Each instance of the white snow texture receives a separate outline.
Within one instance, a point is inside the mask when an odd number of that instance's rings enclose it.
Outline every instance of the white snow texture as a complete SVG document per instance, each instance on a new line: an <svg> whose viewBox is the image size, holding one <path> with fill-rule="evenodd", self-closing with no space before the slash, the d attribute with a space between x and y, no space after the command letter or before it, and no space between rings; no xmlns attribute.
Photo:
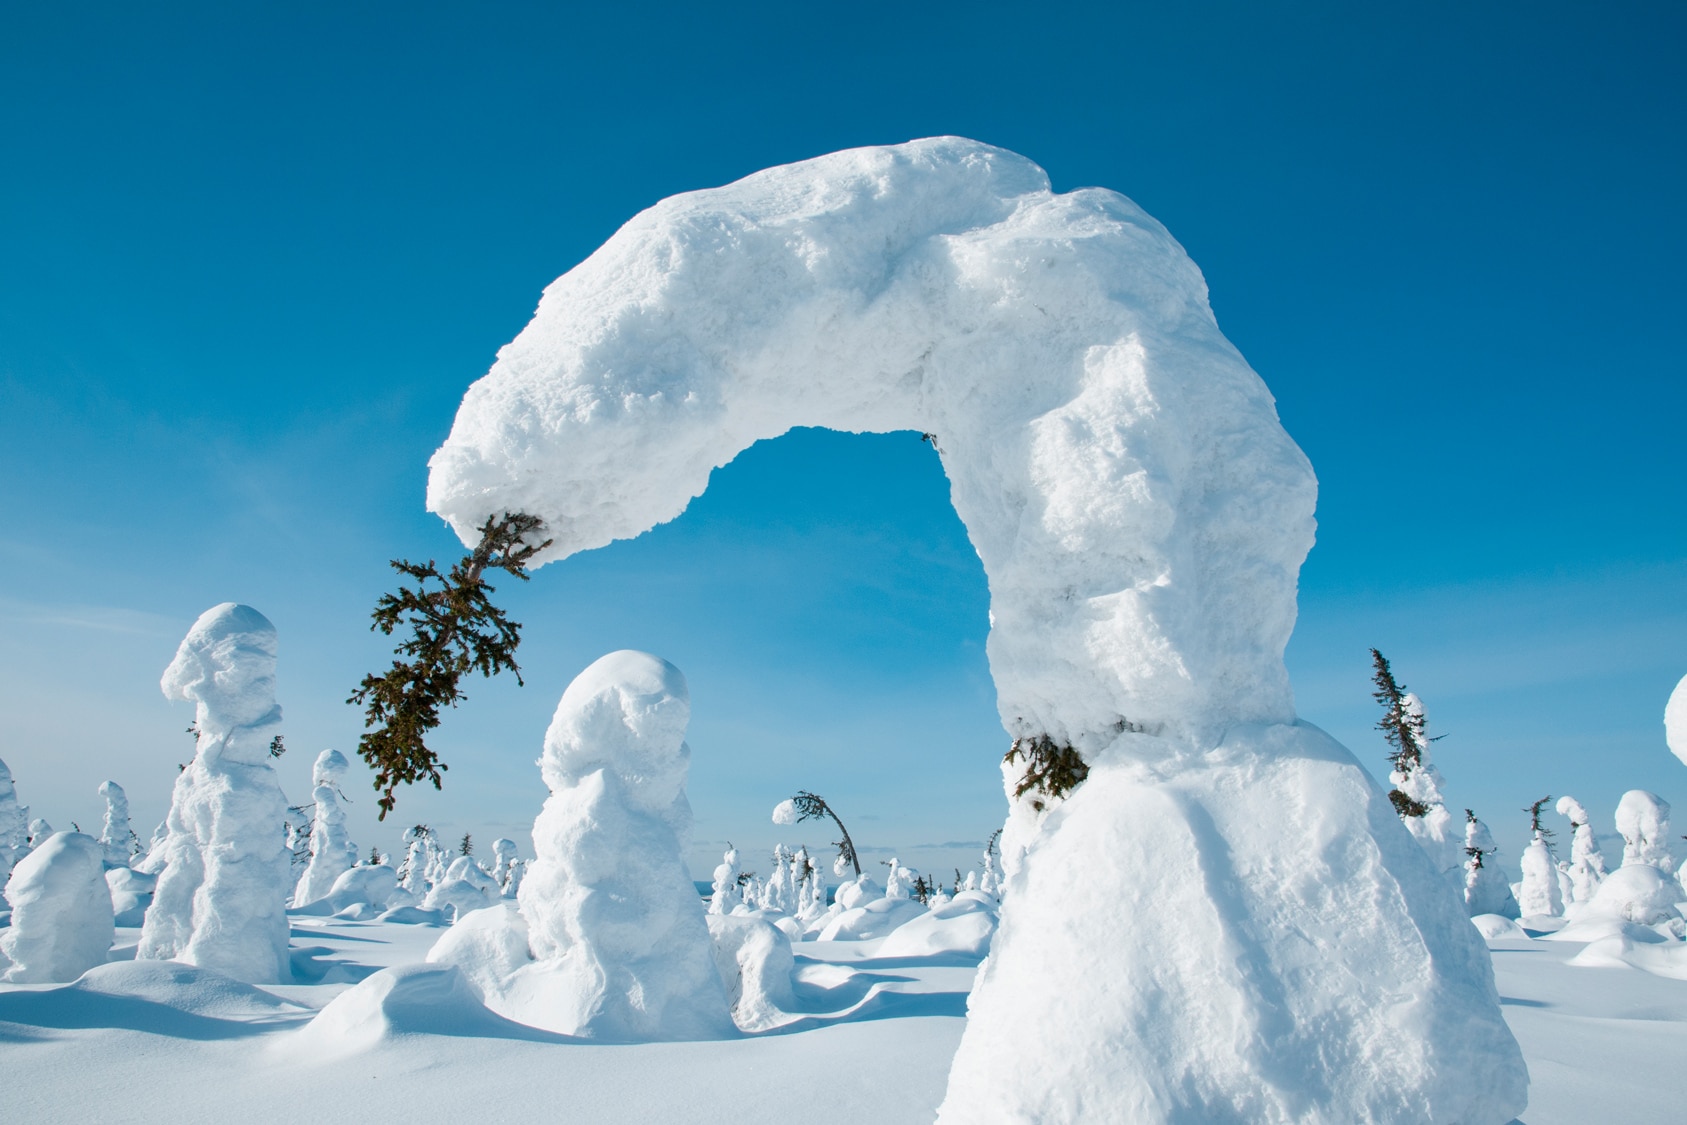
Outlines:
<svg viewBox="0 0 1687 1125"><path fill-rule="evenodd" d="M1003 846L1010 878L993 952L975 987L941 1118L945 1123L1090 1120L1506 1123L1524 1107L1527 1072L1500 1015L1487 952L1446 878L1436 873L1350 752L1296 721L1282 653L1294 623L1297 572L1313 540L1316 483L1306 459L1280 426L1269 391L1216 327L1201 274L1167 230L1122 195L1097 188L1056 195L1039 167L1007 151L953 137L835 153L657 203L546 290L533 320L466 394L449 438L432 459L427 503L470 542L487 516L520 510L542 518L552 542L541 563L634 536L678 515L743 448L797 426L931 432L991 590L990 664L1006 731L1072 744L1093 766L1089 780L1063 805L1011 822Z"/></svg>
<svg viewBox="0 0 1687 1125"><path fill-rule="evenodd" d="M286 901L293 887L283 831L288 806L270 763L270 741L279 730L281 711L275 700L276 634L273 625L254 608L225 602L203 613L183 640L160 685L168 699L196 702L197 750L193 760L176 780L163 843L163 865L136 953L137 959L171 959L213 970L250 984L290 981Z"/></svg>
<svg viewBox="0 0 1687 1125"><path fill-rule="evenodd" d="M358 863L357 848L350 838L345 812L339 805L339 786L349 768L348 760L336 750L324 749L313 764L313 798L315 807L310 843L311 858L295 889L292 902L295 907L304 906L326 897L334 887L339 877Z"/></svg>
<svg viewBox="0 0 1687 1125"><path fill-rule="evenodd" d="M1666 744L1679 760L1687 765L1687 676L1684 676L1674 689L1666 705L1664 716Z"/></svg>

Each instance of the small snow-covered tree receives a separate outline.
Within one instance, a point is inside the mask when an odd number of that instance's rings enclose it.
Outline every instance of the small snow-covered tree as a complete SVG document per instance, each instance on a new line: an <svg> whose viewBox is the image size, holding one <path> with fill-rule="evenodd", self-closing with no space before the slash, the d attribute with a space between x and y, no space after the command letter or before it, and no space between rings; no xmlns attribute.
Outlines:
<svg viewBox="0 0 1687 1125"><path fill-rule="evenodd" d="M713 871L712 892L708 912L714 915L729 915L741 901L739 878L739 853L729 842L721 863Z"/></svg>
<svg viewBox="0 0 1687 1125"><path fill-rule="evenodd" d="M104 848L95 838L76 832L61 832L41 841L15 868L3 892L13 912L10 925L0 933L0 980L19 983L71 981L106 959L114 938L114 919L111 893L105 879Z"/></svg>
<svg viewBox="0 0 1687 1125"><path fill-rule="evenodd" d="M894 855L890 860L884 862L888 869L883 898L892 899L907 899L914 890L918 872L913 869L902 866Z"/></svg>
<svg viewBox="0 0 1687 1125"><path fill-rule="evenodd" d="M763 888L759 904L761 908L787 914L793 913L795 906L795 888L792 881L791 853L782 843L775 845L769 877Z"/></svg>
<svg viewBox="0 0 1687 1125"><path fill-rule="evenodd" d="M130 826L128 802L123 788L114 781L107 780L100 785L99 793L106 803L102 833L99 839L105 855L105 862L112 867L127 867L139 850L138 839Z"/></svg>
<svg viewBox="0 0 1687 1125"><path fill-rule="evenodd" d="M14 864L27 853L28 843L27 810L19 805L11 772L4 761L0 759L0 886L8 875Z"/></svg>
<svg viewBox="0 0 1687 1125"><path fill-rule="evenodd" d="M313 764L313 814L308 837L309 861L295 888L293 903L295 907L308 905L328 896L339 876L357 864L357 848L350 838L345 812L339 803L345 798L339 786L349 768L349 761L336 750L324 749Z"/></svg>
<svg viewBox="0 0 1687 1125"><path fill-rule="evenodd" d="M984 850L982 864L982 873L978 882L978 888L981 892L999 900L1003 889L1002 881L997 862L997 849L1002 830L998 829L989 837Z"/></svg>
<svg viewBox="0 0 1687 1125"><path fill-rule="evenodd" d="M1489 861L1499 852L1489 830L1470 809L1466 809L1464 897L1469 915L1496 914L1514 918L1520 915L1518 904L1501 869Z"/></svg>
<svg viewBox="0 0 1687 1125"><path fill-rule="evenodd" d="M1584 806L1574 798L1568 795L1559 798L1554 808L1569 819L1572 827L1571 857L1565 869L1571 888L1570 901L1576 903L1590 902L1607 872L1604 857L1598 846L1588 813Z"/></svg>
<svg viewBox="0 0 1687 1125"><path fill-rule="evenodd" d="M507 838L500 838L494 842L494 863L491 873L494 880L502 887L507 883L510 866L516 859L518 850L515 841Z"/></svg>
<svg viewBox="0 0 1687 1125"><path fill-rule="evenodd" d="M418 824L405 830L402 839L406 846L405 858L398 872L400 886L420 898L429 887L428 874L429 860L434 834L430 826L423 824Z"/></svg>
<svg viewBox="0 0 1687 1125"><path fill-rule="evenodd" d="M1432 740L1427 734L1426 713L1421 699L1396 681L1387 658L1372 648L1374 696L1385 712L1377 725L1391 749L1388 758L1391 766L1389 798L1400 818L1439 871L1457 885L1463 886L1465 861L1463 833L1443 801L1441 776L1429 758Z"/></svg>
<svg viewBox="0 0 1687 1125"><path fill-rule="evenodd" d="M1522 916L1563 916L1563 903L1556 864L1551 845L1553 833L1541 823L1541 809L1553 799L1549 794L1524 809L1531 815L1532 840L1525 848L1520 862L1522 878L1517 896Z"/></svg>
<svg viewBox="0 0 1687 1125"><path fill-rule="evenodd" d="M1666 874L1673 874L1676 864L1669 850L1669 839L1671 806L1662 798L1645 790L1630 790L1620 799L1616 814L1616 825L1625 842L1623 865L1642 863L1657 867Z"/></svg>

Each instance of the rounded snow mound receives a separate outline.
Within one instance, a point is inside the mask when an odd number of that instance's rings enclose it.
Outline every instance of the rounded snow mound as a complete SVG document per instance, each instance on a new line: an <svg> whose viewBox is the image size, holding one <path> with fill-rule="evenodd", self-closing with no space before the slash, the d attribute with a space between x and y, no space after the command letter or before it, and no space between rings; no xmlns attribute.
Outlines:
<svg viewBox="0 0 1687 1125"><path fill-rule="evenodd" d="M715 953L715 961L726 989L735 1024L743 1031L761 1031L789 1021L796 1005L792 987L795 964L791 940L786 932L767 920L747 915L708 915L707 921Z"/></svg>
<svg viewBox="0 0 1687 1125"><path fill-rule="evenodd" d="M267 991L210 969L169 961L126 961L105 964L86 971L71 987L83 992L140 999L194 1014L222 1019L257 1018L302 1012L310 1010Z"/></svg>
<svg viewBox="0 0 1687 1125"><path fill-rule="evenodd" d="M511 1023L485 1008L480 990L453 964L411 964L382 969L329 1002L308 1025L297 1032L296 1046L325 1053L343 1054L370 1049L403 1037L415 1035L470 1035L510 1037Z"/></svg>
<svg viewBox="0 0 1687 1125"><path fill-rule="evenodd" d="M1628 863L1605 877L1592 899L1581 907L1569 923L1548 937L1553 940L1586 942L1600 940L1625 930L1625 924L1637 926L1654 926L1682 918L1676 904L1683 899L1683 887L1675 880L1667 876L1657 867L1645 862Z"/></svg>
<svg viewBox="0 0 1687 1125"><path fill-rule="evenodd" d="M1516 921L1503 915L1489 914L1474 915L1471 920L1485 941L1528 939L1528 935Z"/></svg>
<svg viewBox="0 0 1687 1125"><path fill-rule="evenodd" d="M953 900L905 923L891 932L878 949L879 957L926 957L957 956L977 959L986 955L997 925L996 916L983 895L976 892L963 892Z"/></svg>
<svg viewBox="0 0 1687 1125"><path fill-rule="evenodd" d="M65 982L76 980L84 971L105 961L114 939L113 899L105 878L104 848L94 837L76 832L56 832L15 865L3 893L12 910L10 925L0 935L0 980L16 983Z"/></svg>

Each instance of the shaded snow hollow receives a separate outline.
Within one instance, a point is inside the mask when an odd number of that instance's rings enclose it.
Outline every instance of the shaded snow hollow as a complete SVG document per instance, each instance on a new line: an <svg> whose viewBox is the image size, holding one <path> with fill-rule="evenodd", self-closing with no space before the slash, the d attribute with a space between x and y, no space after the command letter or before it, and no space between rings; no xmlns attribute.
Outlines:
<svg viewBox="0 0 1687 1125"><path fill-rule="evenodd" d="M432 460L427 502L467 540L487 516L523 510L546 520L550 561L636 535L679 514L743 448L797 426L934 433L956 506L991 586L990 663L1006 732L1075 745L1093 772L1067 802L1016 802L1002 843L1008 879L994 952L976 985L941 1115L943 1122L1183 1121L1504 1123L1524 1108L1527 1074L1500 1013L1489 959L1450 882L1438 876L1349 751L1296 720L1282 654L1294 622L1297 571L1312 543L1316 483L1306 459L1280 426L1269 391L1216 327L1200 272L1163 227L1120 194L1095 188L1055 195L1041 169L1017 155L961 138L836 153L659 202L545 291L534 319L467 392L450 435Z"/></svg>

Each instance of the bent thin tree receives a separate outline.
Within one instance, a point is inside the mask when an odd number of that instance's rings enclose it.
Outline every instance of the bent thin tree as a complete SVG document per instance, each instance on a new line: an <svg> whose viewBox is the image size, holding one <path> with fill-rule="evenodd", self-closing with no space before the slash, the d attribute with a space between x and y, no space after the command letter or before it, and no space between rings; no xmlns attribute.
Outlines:
<svg viewBox="0 0 1687 1125"><path fill-rule="evenodd" d="M441 706L454 706L465 696L459 685L463 675L474 669L489 678L501 671L511 671L522 684L514 653L519 644L521 626L489 601L494 589L484 578L489 570L503 570L526 582L526 563L552 541L531 542L545 527L539 518L521 513L486 518L476 547L442 576L432 559L423 565L393 559L392 567L418 584L381 597L374 612L372 629L390 635L403 624L412 635L397 647L394 663L384 675L367 674L346 702L365 705L365 727L357 752L375 770L381 820L396 806L395 787L425 778L440 790L446 766L424 740L439 723Z"/></svg>
<svg viewBox="0 0 1687 1125"><path fill-rule="evenodd" d="M818 795L805 791L799 791L791 800L798 814L796 823L825 816L830 817L838 827L842 838L834 843L841 857L852 865L858 879L862 873L855 847L847 830L834 810Z"/></svg>

